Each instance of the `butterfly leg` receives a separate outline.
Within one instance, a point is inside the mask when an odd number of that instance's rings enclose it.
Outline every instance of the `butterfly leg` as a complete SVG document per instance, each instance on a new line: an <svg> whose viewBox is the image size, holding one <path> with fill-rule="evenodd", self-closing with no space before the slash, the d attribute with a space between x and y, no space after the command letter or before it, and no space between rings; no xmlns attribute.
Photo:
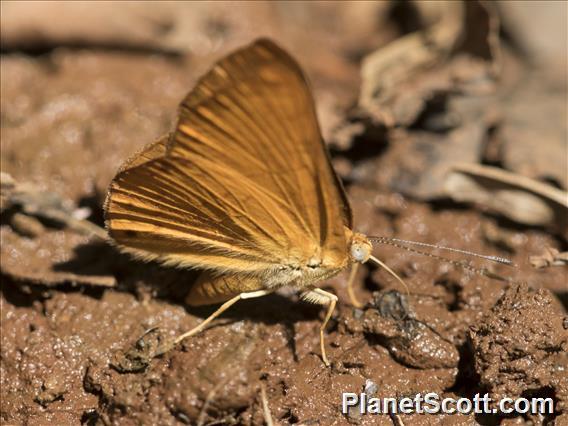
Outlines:
<svg viewBox="0 0 568 426"><path fill-rule="evenodd" d="M176 338L171 346L174 346L186 338L194 335L198 333L204 329L209 323L219 316L229 308L233 305L240 300L261 297L269 294L273 292L273 290L262 290L250 292L242 293L228 300L207 318L197 326L185 333L184 333Z"/></svg>
<svg viewBox="0 0 568 426"><path fill-rule="evenodd" d="M330 366L326 353L325 348L324 333L326 326L330 319L334 310L338 300L337 296L318 288L314 288L314 289L306 292L301 295L302 299L312 303L323 305L327 305L328 309L324 320L320 328L320 343L323 362L326 366Z"/></svg>
<svg viewBox="0 0 568 426"><path fill-rule="evenodd" d="M353 289L353 285L359 266L359 262L352 264L350 273L348 278L347 285L347 291L352 305L357 308L361 308L365 305L359 301L356 296Z"/></svg>

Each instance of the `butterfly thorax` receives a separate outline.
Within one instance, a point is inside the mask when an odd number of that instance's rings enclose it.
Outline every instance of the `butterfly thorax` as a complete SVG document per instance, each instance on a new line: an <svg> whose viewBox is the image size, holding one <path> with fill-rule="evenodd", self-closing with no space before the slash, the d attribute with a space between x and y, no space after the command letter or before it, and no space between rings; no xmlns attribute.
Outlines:
<svg viewBox="0 0 568 426"><path fill-rule="evenodd" d="M301 288L313 286L319 282L335 275L345 268L348 258L327 257L319 255L315 255L308 258L298 259L292 259L284 264L280 264L273 270L265 276L264 281L265 286L271 288L286 286Z"/></svg>
<svg viewBox="0 0 568 426"><path fill-rule="evenodd" d="M333 277L346 268L349 264L357 262L362 263L367 261L371 253L372 246L368 239L363 234L357 233L353 233L350 229L346 228L347 252L344 250L330 250L322 252L319 246L315 247L310 256L305 256L291 260L278 266L263 278L266 286L270 288L286 286L291 286L300 288L313 286L326 279Z"/></svg>
<svg viewBox="0 0 568 426"><path fill-rule="evenodd" d="M264 283L266 287L271 288L287 286L292 286L298 288L310 287L326 279L338 274L344 267L334 267L319 265L320 266L294 265L278 266L278 270L273 274L265 278Z"/></svg>

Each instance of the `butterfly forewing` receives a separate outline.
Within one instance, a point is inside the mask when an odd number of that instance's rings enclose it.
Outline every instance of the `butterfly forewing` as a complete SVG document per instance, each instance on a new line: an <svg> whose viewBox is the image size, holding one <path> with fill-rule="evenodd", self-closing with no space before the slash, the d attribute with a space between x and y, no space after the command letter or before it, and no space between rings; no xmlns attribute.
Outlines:
<svg viewBox="0 0 568 426"><path fill-rule="evenodd" d="M320 133L310 92L299 66L281 49L267 40L261 40L221 60L198 84L182 103L178 125L172 137L142 152L140 158L129 161L112 183L106 207L108 227L115 241L140 256L188 266L227 272L261 274L280 265L320 256L331 266L341 268L347 260L347 243L344 228L351 228L351 213L341 186L331 167Z"/></svg>

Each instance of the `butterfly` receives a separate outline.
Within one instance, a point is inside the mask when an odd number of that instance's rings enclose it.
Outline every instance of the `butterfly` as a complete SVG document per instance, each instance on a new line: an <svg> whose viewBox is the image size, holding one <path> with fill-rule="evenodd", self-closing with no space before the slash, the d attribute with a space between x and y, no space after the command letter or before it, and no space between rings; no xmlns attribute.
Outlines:
<svg viewBox="0 0 568 426"><path fill-rule="evenodd" d="M317 285L349 267L371 260L393 272L371 254L372 246L370 239L353 230L352 212L342 184L332 167L329 154L320 131L313 98L306 78L297 62L279 46L267 39L260 39L222 59L203 77L181 103L177 125L172 133L145 147L122 165L110 186L105 204L106 225L111 237L121 250L145 261L158 261L176 267L197 269L203 272L189 290L186 302L192 306L225 303L195 328L177 338L175 343L202 330L215 318L239 300L261 297L286 286L300 290L303 300L327 306L327 312L320 329L320 343L323 362L329 365L324 342L324 329L332 314L338 298ZM350 296L354 273L353 268L349 281Z"/></svg>

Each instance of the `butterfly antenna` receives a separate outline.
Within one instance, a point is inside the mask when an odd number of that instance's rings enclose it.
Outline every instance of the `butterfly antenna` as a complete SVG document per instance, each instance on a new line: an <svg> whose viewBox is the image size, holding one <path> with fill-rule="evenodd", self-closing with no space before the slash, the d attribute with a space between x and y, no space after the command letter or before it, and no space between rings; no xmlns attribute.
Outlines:
<svg viewBox="0 0 568 426"><path fill-rule="evenodd" d="M463 250L457 249L425 243L386 237L368 237L369 241L393 246L414 253L433 258L437 260L451 264L455 266L483 276L503 281L510 281L510 279L505 278L485 268L478 268L462 261L458 261L410 247L404 244L440 249L460 253L510 266L516 266L513 262L507 259L496 256L487 256Z"/></svg>
<svg viewBox="0 0 568 426"><path fill-rule="evenodd" d="M402 278L398 275L389 267L383 262L381 261L377 258L371 255L368 259L374 262L378 265L383 268L399 281L405 289L406 291L407 296L410 296L409 288L408 287Z"/></svg>
<svg viewBox="0 0 568 426"><path fill-rule="evenodd" d="M395 243L425 247L449 251L483 259L510 266L517 266L510 260L502 257L489 255L484 255L469 251L448 247L414 241L401 239L397 238L381 237L370 237L369 240L374 242L386 244Z"/></svg>

